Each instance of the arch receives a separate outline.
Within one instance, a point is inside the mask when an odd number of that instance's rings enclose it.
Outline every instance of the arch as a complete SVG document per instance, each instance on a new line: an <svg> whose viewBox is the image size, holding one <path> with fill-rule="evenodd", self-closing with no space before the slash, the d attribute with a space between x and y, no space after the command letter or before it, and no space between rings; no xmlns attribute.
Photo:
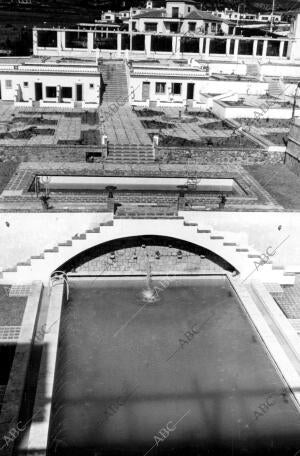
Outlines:
<svg viewBox="0 0 300 456"><path fill-rule="evenodd" d="M136 251L139 258L144 248L154 247L163 249L163 255L159 264L164 263L164 256L169 249L169 260L173 252L173 258L176 251L200 257L207 262L211 262L220 270L231 272L235 270L234 266L220 256L204 247L195 244L188 241L179 239L173 236L146 235L138 236L117 238L94 246L81 252L73 257L63 264L59 266L59 271L70 272L74 272L83 265L102 257L106 257L109 253L113 253L117 260L122 264L122 258L126 250L132 250ZM110 268L104 267L106 262L102 262L102 266L99 266L99 272L105 273ZM169 272L166 268L165 272Z"/></svg>

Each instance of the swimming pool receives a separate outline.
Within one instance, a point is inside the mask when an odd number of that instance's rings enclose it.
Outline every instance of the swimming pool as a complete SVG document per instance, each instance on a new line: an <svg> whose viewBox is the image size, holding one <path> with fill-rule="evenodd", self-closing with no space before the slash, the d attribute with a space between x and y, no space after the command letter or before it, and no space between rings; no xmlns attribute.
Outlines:
<svg viewBox="0 0 300 456"><path fill-rule="evenodd" d="M125 177L97 176L55 175L51 176L41 175L37 177L42 187L46 184L51 191L95 191L104 190L108 186L114 186L119 190L132 190L174 191L178 191L178 186L188 185L188 178L176 177ZM245 193L235 179L231 178L198 178L196 185L193 190L197 191L214 192L232 192L240 194Z"/></svg>
<svg viewBox="0 0 300 456"><path fill-rule="evenodd" d="M279 373L226 276L200 276L198 277L153 280L157 287L158 302L148 306L143 300L144 278L112 278L96 280L75 280L70 282L71 301L63 307L55 381L48 454L61 456L72 455L167 455L293 455L300 447L300 415ZM157 443L163 434L168 436Z"/></svg>

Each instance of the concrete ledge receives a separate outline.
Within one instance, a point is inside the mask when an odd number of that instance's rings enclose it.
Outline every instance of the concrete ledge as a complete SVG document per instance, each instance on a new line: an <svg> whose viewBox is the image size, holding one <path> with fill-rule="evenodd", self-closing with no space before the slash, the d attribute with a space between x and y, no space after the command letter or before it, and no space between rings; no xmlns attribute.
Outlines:
<svg viewBox="0 0 300 456"><path fill-rule="evenodd" d="M61 313L64 297L64 282L62 281L52 286L46 325L46 329L49 328L44 337L43 350L37 388L32 421L30 426L27 451L32 454L38 451L38 455L46 455L51 413L52 401L55 373ZM42 421L38 418L39 414L43 417Z"/></svg>
<svg viewBox="0 0 300 456"><path fill-rule="evenodd" d="M290 360L272 331L254 301L247 289L238 279L229 278L230 282L237 293L245 309L254 325L258 331L265 345L278 368L280 373L293 393L297 405L300 409L300 377L294 366ZM252 287L257 297L266 307L268 312L273 312L273 309L268 308L271 298L264 286L264 285L257 280L252 282ZM291 336L289 329L288 328L283 328L281 323L278 319L278 328L287 339ZM288 330L288 334L285 333L285 329Z"/></svg>
<svg viewBox="0 0 300 456"><path fill-rule="evenodd" d="M13 442L3 440L5 436L10 436L10 430L15 429L19 426L18 431L24 427L24 423L18 422L23 393L30 355L32 343L37 323L40 306L43 284L37 281L32 284L31 294L28 297L22 322L21 331L18 341L7 387L2 408L1 417L0 434L2 439L0 446L2 450L1 454L4 456L9 456L13 454L14 447Z"/></svg>

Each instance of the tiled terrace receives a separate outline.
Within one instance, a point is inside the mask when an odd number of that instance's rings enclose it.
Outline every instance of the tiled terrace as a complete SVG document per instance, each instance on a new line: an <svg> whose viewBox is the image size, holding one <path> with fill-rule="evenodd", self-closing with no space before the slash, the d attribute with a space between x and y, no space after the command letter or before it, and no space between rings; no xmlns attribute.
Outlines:
<svg viewBox="0 0 300 456"><path fill-rule="evenodd" d="M289 319L300 319L300 275L296 275L295 284L292 286L283 286L281 292L273 292L271 293L273 297L285 315ZM299 334L300 332L300 326L299 328Z"/></svg>
<svg viewBox="0 0 300 456"><path fill-rule="evenodd" d="M87 110L65 108L23 108L14 107L12 103L0 102L0 145L9 146L40 145L73 144L95 144L95 139L97 139L96 144L100 144L100 137L97 135L99 127L98 122L98 117L95 111L88 111L88 115L86 114ZM89 140L92 136L94 140Z"/></svg>

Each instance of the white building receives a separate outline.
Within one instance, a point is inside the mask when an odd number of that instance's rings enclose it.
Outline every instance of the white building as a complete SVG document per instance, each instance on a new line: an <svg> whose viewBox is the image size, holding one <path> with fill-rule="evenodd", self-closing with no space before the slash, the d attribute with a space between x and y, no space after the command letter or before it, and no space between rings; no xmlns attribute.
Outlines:
<svg viewBox="0 0 300 456"><path fill-rule="evenodd" d="M215 16L208 12L198 10L194 0L189 0L185 1L179 0L168 1L166 3L166 8L158 8L148 9L132 18L129 29L144 33L148 32L165 34L172 33L183 33L190 32L218 34L225 34L232 33L233 27L230 31L230 22L225 19Z"/></svg>
<svg viewBox="0 0 300 456"><path fill-rule="evenodd" d="M19 63L17 57L14 62L13 58L9 59L8 63L5 58L0 61L0 99L7 101L14 101L15 105L20 106L31 106L36 104L40 106L51 107L65 106L74 107L75 105L83 107L96 107L99 105L100 93L100 74L98 68L95 64L71 64L57 63L56 60L48 60L46 65L42 60L28 58L23 63Z"/></svg>

